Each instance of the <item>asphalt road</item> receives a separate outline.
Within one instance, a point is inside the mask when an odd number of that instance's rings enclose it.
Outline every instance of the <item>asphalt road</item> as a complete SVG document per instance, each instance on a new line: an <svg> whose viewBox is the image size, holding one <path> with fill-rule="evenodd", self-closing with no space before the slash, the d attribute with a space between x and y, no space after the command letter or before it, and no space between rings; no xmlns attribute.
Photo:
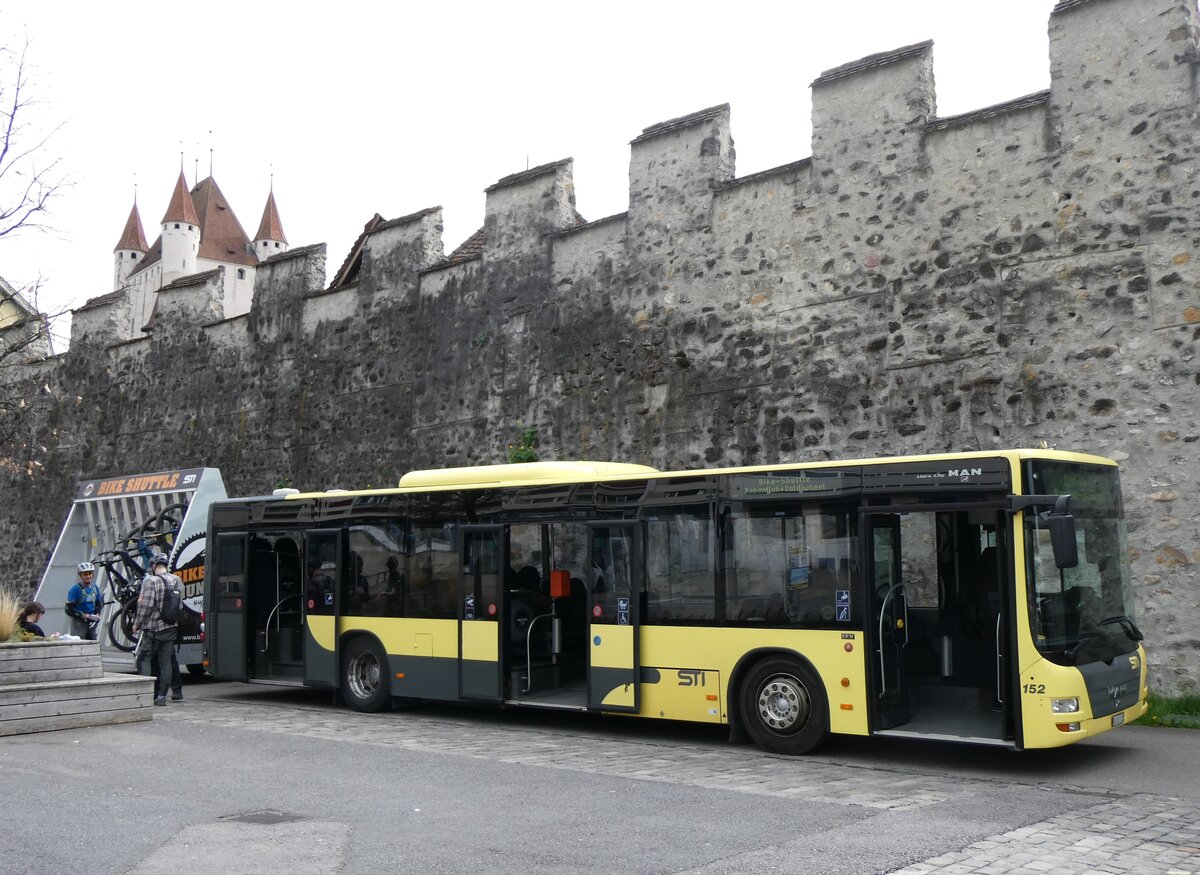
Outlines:
<svg viewBox="0 0 1200 875"><path fill-rule="evenodd" d="M896 740L841 739L815 756L788 759L727 742L725 731L670 723L540 712L492 712L435 705L381 715L357 715L331 703L329 694L283 688L188 682L185 702L155 710L154 722L13 737L0 741L0 775L8 792L0 795L0 867L5 872L284 872L776 872L851 873L915 871L1068 871L1093 833L1136 821L1147 811L1179 812L1194 823L1199 789L1200 732L1128 727L1064 750L1018 753ZM955 854L980 861L1004 837L1008 861L1025 860L1031 868L939 868L928 861ZM1173 871L1155 868L1156 837L1121 855L1115 871ZM1200 851L1185 838L1170 860L1195 858L1194 871L1200 872ZM1019 846L1025 832L1038 840Z"/></svg>

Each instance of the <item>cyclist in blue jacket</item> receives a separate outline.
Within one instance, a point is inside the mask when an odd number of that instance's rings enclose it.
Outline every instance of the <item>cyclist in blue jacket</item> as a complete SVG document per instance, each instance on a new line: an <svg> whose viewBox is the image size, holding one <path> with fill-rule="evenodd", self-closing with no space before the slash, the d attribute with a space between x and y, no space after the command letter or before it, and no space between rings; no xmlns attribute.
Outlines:
<svg viewBox="0 0 1200 875"><path fill-rule="evenodd" d="M99 587L95 582L95 567L92 562L84 561L77 566L79 580L68 591L65 609L67 614L71 617L72 634L86 640L97 640L103 598Z"/></svg>

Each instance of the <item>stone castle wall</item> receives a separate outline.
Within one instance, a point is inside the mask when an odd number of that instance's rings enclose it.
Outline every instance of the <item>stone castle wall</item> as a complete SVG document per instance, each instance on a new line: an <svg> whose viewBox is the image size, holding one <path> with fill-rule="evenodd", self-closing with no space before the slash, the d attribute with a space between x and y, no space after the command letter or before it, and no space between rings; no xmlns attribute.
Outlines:
<svg viewBox="0 0 1200 875"><path fill-rule="evenodd" d="M812 157L739 180L726 105L649 127L631 142L629 209L623 214L580 225L569 160L506 177L488 190L481 256L445 260L439 207L377 225L366 235L355 279L325 288L325 247L297 249L260 265L250 314L222 320L217 271L178 281L163 293L152 335L110 348L103 340L125 304L108 296L76 314L71 353L39 367L39 431L29 445L43 467L16 466L2 486L0 556L20 581L37 579L78 478L201 465L219 466L231 493L264 493L281 484L312 488L390 485L411 468L499 462L523 424L538 428L543 458L603 458L674 468L1036 445L1103 453L1121 461L1141 624L1149 639L1154 684L1170 694L1200 690L1200 446L1200 226L1197 222L1197 16L1194 0L1062 0L1051 15L1051 88L953 119L936 116L931 46L923 43L831 70L814 81Z"/></svg>

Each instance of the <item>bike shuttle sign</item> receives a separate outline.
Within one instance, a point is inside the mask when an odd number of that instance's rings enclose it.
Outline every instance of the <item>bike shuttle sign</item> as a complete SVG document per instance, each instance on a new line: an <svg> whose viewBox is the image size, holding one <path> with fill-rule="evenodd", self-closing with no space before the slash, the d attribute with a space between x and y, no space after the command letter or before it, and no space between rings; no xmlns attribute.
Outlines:
<svg viewBox="0 0 1200 875"><path fill-rule="evenodd" d="M133 662L132 621L141 581L155 552L168 555L170 569L184 581L184 610L180 618L181 636L179 663L199 668L204 659L202 616L205 536L209 504L228 497L218 468L191 468L160 472L89 479L78 482L75 497L35 596L48 610L41 624L46 633L70 631L70 619L64 611L67 592L77 580L77 564L92 561L105 603L98 634L106 660Z"/></svg>

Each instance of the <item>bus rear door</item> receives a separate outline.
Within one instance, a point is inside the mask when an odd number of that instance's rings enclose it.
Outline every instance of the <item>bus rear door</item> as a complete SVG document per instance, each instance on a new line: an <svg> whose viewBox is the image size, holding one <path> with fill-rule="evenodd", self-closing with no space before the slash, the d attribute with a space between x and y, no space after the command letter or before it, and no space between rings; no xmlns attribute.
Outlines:
<svg viewBox="0 0 1200 875"><path fill-rule="evenodd" d="M220 679L246 681L248 677L249 656L248 651L249 634L246 621L247 577L247 534L240 532L218 534L211 560L213 568L207 588L209 668L212 674Z"/></svg>
<svg viewBox="0 0 1200 875"><path fill-rule="evenodd" d="M641 545L641 522L606 522L588 523L591 531L591 578L588 587L590 613L588 635L589 668L587 701L589 709L608 712L636 712L640 709L638 628L640 600L644 576Z"/></svg>
<svg viewBox="0 0 1200 875"><path fill-rule="evenodd" d="M303 679L307 686L336 687L339 682L339 655L337 641L337 618L339 614L339 602L341 571L341 531L337 529L307 530L305 538L304 655Z"/></svg>

